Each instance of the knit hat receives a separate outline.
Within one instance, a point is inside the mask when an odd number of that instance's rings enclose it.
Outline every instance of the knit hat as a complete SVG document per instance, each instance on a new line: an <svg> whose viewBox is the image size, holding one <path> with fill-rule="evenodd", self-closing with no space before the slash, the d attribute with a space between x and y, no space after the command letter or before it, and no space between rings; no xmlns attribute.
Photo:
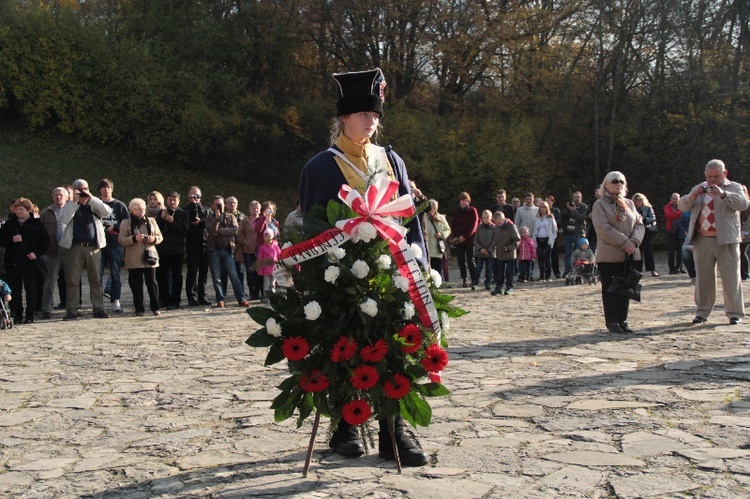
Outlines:
<svg viewBox="0 0 750 499"><path fill-rule="evenodd" d="M587 238L583 237L579 239L578 243L578 247L581 248L583 244L589 245L589 242Z"/></svg>
<svg viewBox="0 0 750 499"><path fill-rule="evenodd" d="M334 73L333 77L337 84L337 116L343 116L359 112L377 112L381 118L383 113L384 90L386 83L382 72L379 67L372 70L344 73Z"/></svg>

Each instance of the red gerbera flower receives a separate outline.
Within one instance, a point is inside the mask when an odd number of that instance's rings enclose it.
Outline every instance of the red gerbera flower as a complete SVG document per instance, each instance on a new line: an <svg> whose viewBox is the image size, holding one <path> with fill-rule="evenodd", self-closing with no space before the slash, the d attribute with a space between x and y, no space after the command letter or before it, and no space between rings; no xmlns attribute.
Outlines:
<svg viewBox="0 0 750 499"><path fill-rule="evenodd" d="M304 374L300 379L300 385L303 390L307 392L319 392L325 390L329 385L329 379L318 370L314 370L310 373Z"/></svg>
<svg viewBox="0 0 750 499"><path fill-rule="evenodd" d="M359 390L367 390L376 385L379 378L378 371L372 366L368 365L365 365L355 368L353 376L349 379L354 387Z"/></svg>
<svg viewBox="0 0 750 499"><path fill-rule="evenodd" d="M366 362L376 363L380 361L384 357L387 352L388 348L387 344L384 340L380 339L374 345L370 346L365 346L361 349L360 353L360 357Z"/></svg>
<svg viewBox="0 0 750 499"><path fill-rule="evenodd" d="M356 342L352 339L345 336L341 336L334 346L331 355L331 359L335 362L347 361L355 355L357 348Z"/></svg>
<svg viewBox="0 0 750 499"><path fill-rule="evenodd" d="M411 389L410 382L408 378L400 374L395 374L392 380L386 380L383 384L384 391L389 398L395 399L399 399L408 394Z"/></svg>
<svg viewBox="0 0 750 499"><path fill-rule="evenodd" d="M344 420L349 424L355 426L362 424L370 418L372 412L370 407L366 401L362 399L357 399L345 404L342 409L342 415Z"/></svg>
<svg viewBox="0 0 750 499"><path fill-rule="evenodd" d="M304 338L298 336L294 337L285 338L282 347L282 352L287 359L291 361L298 361L303 359L309 352L309 344Z"/></svg>
<svg viewBox="0 0 750 499"><path fill-rule="evenodd" d="M414 353L420 348L422 341L422 336L420 328L414 324L408 324L401 329L397 334L404 339L405 343L402 347L402 349L405 353L410 354Z"/></svg>
<svg viewBox="0 0 750 499"><path fill-rule="evenodd" d="M425 350L425 358L422 359L422 364L428 372L438 372L443 370L448 365L448 355L446 351L441 348L438 344L432 344Z"/></svg>

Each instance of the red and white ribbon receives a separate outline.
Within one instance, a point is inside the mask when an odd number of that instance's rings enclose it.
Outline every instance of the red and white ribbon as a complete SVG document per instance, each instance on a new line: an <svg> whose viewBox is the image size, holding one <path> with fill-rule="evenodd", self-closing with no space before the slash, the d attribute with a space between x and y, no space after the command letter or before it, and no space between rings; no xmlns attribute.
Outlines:
<svg viewBox="0 0 750 499"><path fill-rule="evenodd" d="M433 329L439 341L441 334L441 330L437 311L430 292L418 263L405 237L406 229L394 221L390 217L408 217L414 214L414 208L410 196L404 195L391 200L398 190L398 182L383 177L368 187L363 198L358 191L346 184L342 186L339 192L339 198L349 206L358 216L354 218L337 222L336 228L327 230L311 239L283 249L279 263L290 266L318 257L337 247L357 235L359 226L364 222L371 223L383 239L387 241L397 267L400 273L409 283L408 293L414 304L419 320L424 327Z"/></svg>

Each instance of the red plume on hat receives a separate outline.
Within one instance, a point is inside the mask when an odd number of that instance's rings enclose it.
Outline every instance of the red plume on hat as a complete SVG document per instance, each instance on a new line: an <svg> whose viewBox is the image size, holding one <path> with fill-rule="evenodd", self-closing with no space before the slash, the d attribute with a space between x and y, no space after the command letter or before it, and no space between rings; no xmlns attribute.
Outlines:
<svg viewBox="0 0 750 499"><path fill-rule="evenodd" d="M357 72L335 73L333 77L337 84L337 117L359 112L377 112L382 118L383 112L384 90L386 86L386 82L380 67L370 70Z"/></svg>

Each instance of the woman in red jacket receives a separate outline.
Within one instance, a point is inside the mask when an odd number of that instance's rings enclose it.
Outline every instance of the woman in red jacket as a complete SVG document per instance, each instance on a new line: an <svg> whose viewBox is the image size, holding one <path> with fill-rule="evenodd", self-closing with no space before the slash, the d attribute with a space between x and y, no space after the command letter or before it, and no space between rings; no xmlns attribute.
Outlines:
<svg viewBox="0 0 750 499"><path fill-rule="evenodd" d="M451 221L451 243L456 249L457 259L463 287L469 287L469 281L475 280L475 264L473 258L473 243L479 220L479 216L477 210L470 205L471 201L470 195L466 192L462 192L459 196L459 206L454 212ZM468 277L467 274L467 265L468 267Z"/></svg>

